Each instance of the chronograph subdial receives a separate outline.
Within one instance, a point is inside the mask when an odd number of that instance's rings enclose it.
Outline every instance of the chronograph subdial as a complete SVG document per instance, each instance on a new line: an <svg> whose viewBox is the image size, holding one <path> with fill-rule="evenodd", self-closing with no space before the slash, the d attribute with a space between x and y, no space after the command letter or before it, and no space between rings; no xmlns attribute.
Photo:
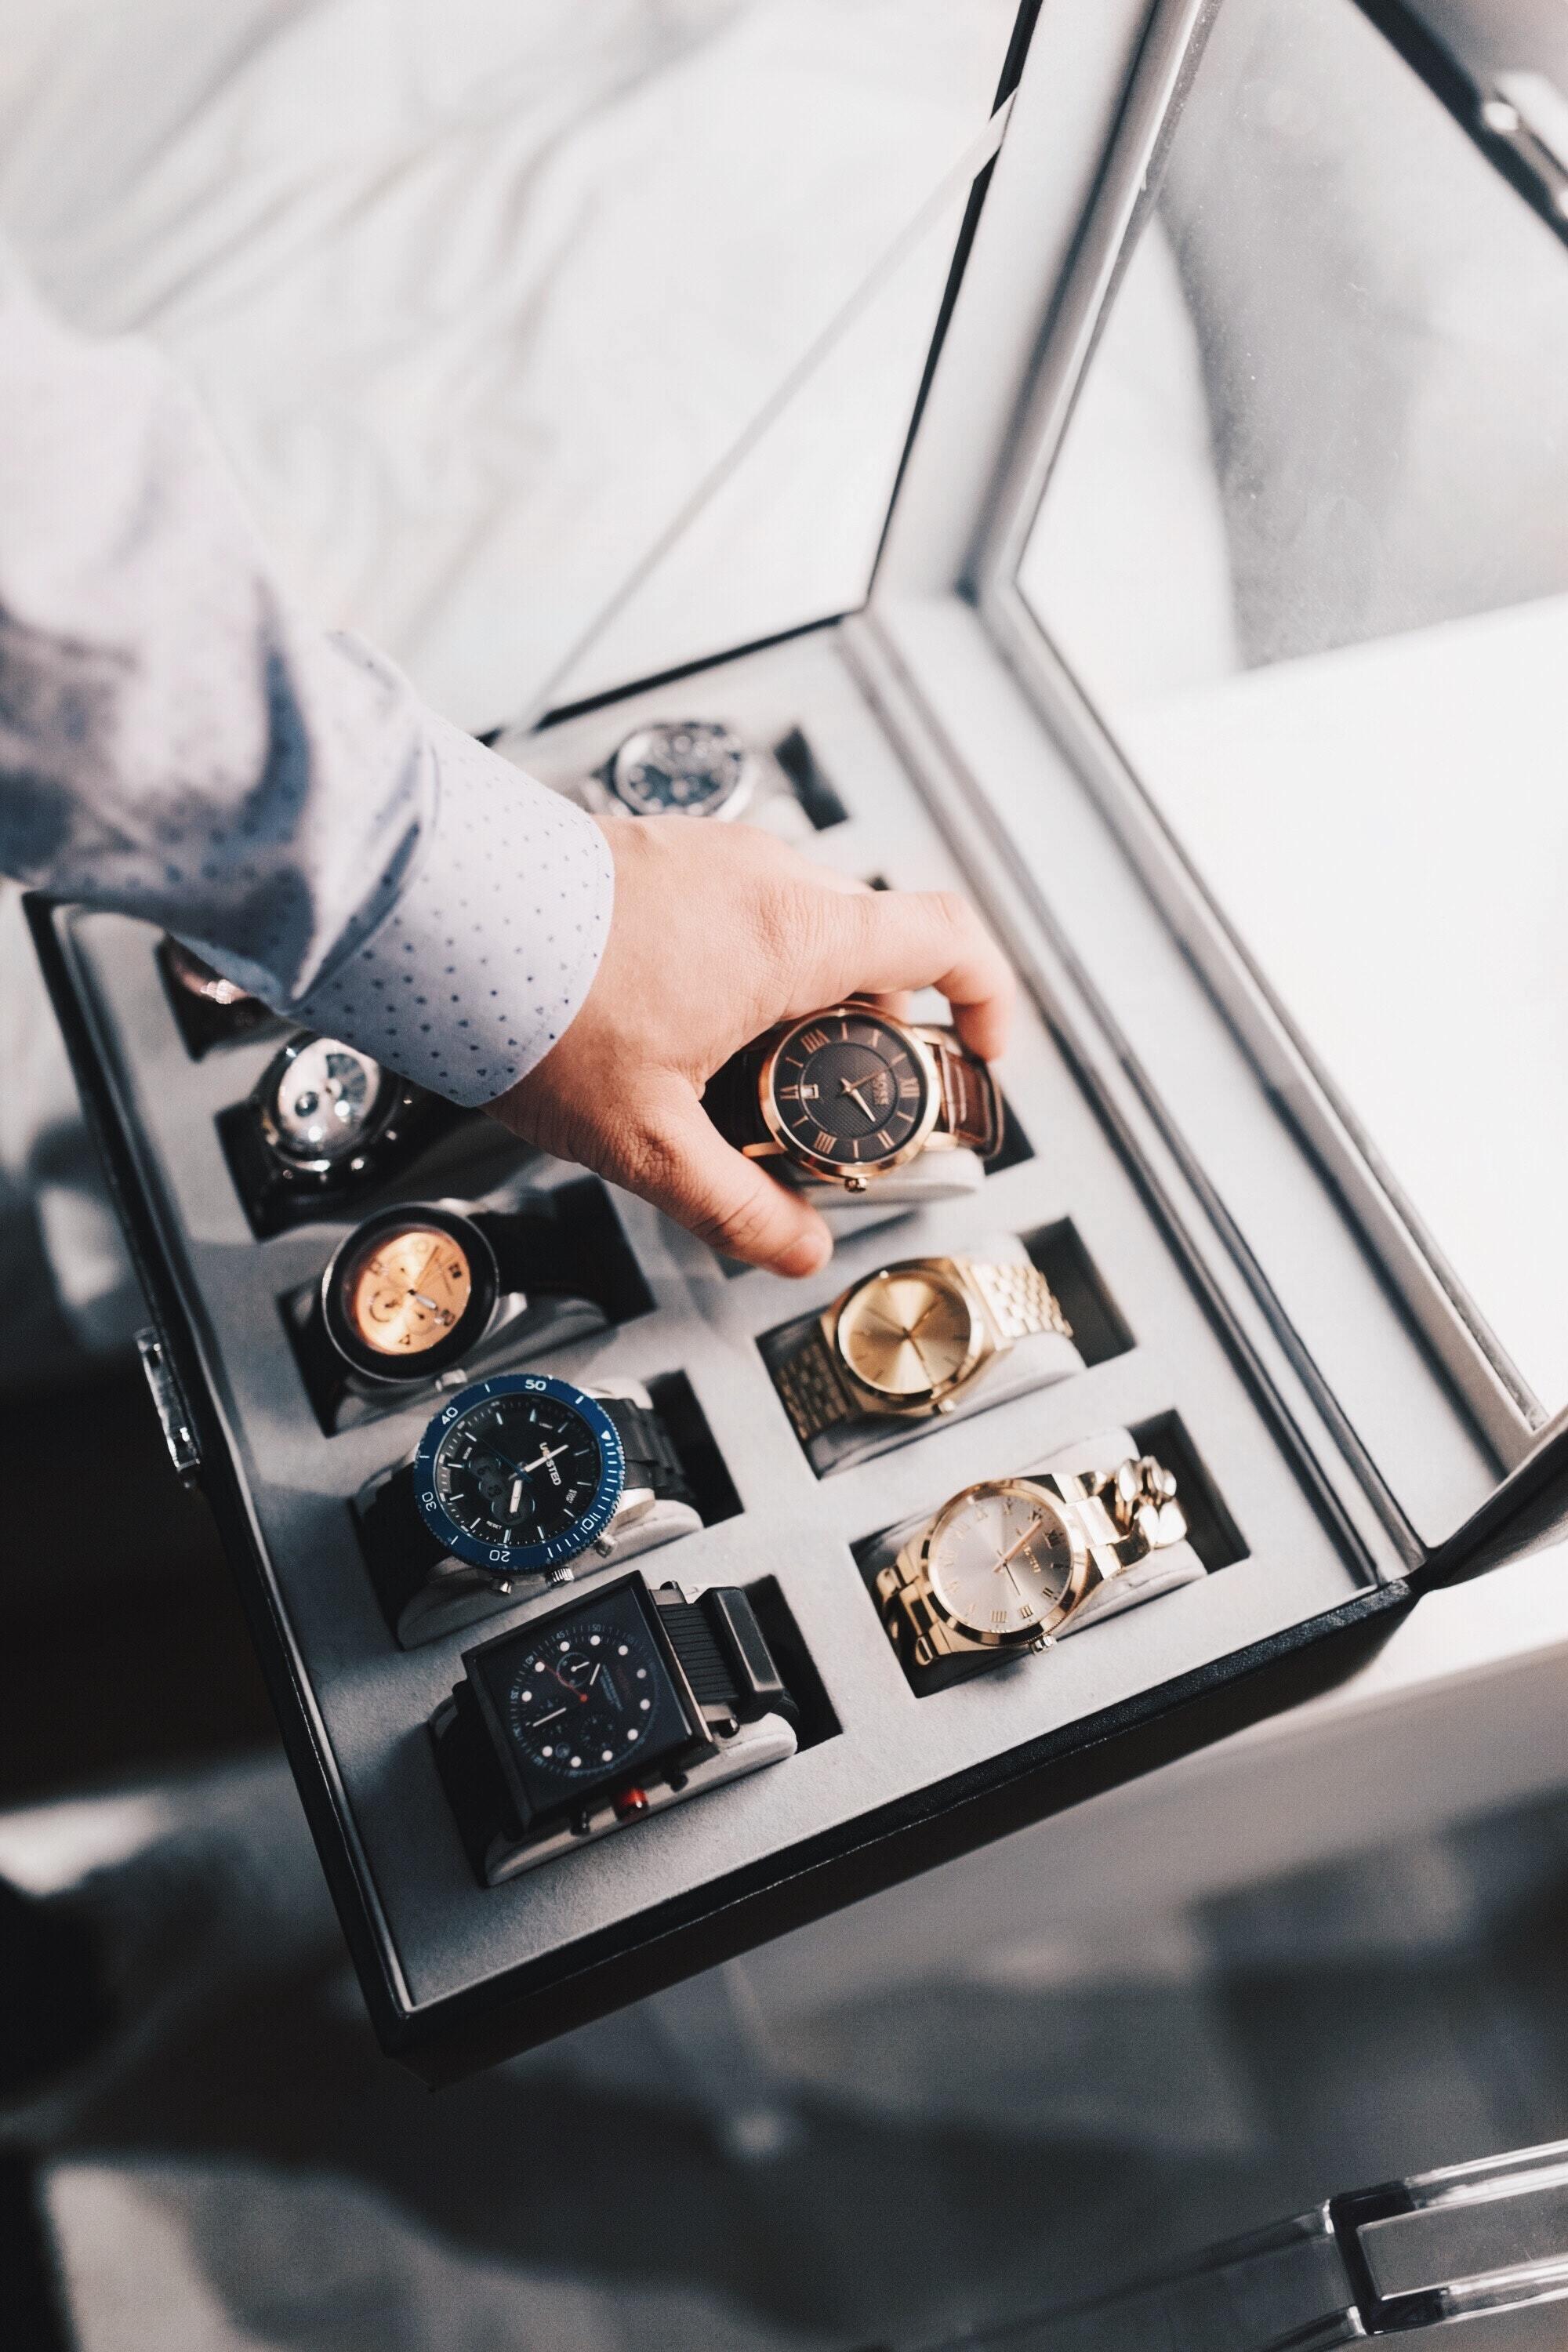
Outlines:
<svg viewBox="0 0 1568 2352"><path fill-rule="evenodd" d="M495 1251L476 1220L449 1208L432 1203L384 1211L365 1219L335 1254L322 1279L321 1306L328 1337L353 1371L372 1383L429 1381L458 1362L487 1334L496 1315L501 1287Z"/></svg>
<svg viewBox="0 0 1568 2352"><path fill-rule="evenodd" d="M506 1711L508 1727L521 1752L539 1769L567 1780L581 1774L597 1777L618 1765L636 1767L655 1747L665 1730L661 1704L668 1680L655 1645L632 1623L588 1616L574 1620L569 1632L548 1635L513 1670Z"/></svg>
<svg viewBox="0 0 1568 2352"><path fill-rule="evenodd" d="M716 721L689 720L653 724L637 730L617 749L600 774L612 798L631 814L638 815L678 814L706 817L735 817L749 797L752 766L745 743L731 727Z"/></svg>

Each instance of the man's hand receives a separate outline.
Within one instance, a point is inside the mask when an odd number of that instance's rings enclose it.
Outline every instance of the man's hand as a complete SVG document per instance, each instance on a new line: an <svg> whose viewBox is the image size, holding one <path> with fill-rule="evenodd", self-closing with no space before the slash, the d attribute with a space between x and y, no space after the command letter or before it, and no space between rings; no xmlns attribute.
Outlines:
<svg viewBox="0 0 1568 2352"><path fill-rule="evenodd" d="M855 994L883 998L933 985L948 998L964 1044L988 1060L1005 1045L1014 985L1006 963L967 902L952 893L868 892L816 866L756 828L675 816L601 819L616 861L616 899L607 946L586 1001L551 1053L489 1109L520 1136L635 1192L726 1254L792 1276L816 1272L833 1246L824 1220L801 1198L723 1141L700 1106L704 1084L735 1050L777 1023Z"/></svg>

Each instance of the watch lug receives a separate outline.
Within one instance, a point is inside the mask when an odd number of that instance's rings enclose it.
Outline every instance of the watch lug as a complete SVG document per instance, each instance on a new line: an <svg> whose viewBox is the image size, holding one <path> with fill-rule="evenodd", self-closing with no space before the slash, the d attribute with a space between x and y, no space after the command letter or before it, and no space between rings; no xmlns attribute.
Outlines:
<svg viewBox="0 0 1568 2352"><path fill-rule="evenodd" d="M604 1547L613 1549L615 1536L622 1528L632 1525L647 1516L654 1507L657 1498L652 1489L645 1487L625 1490L605 1535L597 1539L594 1548L597 1550Z"/></svg>

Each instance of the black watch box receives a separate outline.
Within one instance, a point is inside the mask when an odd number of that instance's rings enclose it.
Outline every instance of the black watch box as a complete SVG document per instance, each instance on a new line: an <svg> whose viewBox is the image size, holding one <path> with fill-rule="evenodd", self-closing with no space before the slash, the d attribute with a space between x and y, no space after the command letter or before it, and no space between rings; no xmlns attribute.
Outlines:
<svg viewBox="0 0 1568 2352"><path fill-rule="evenodd" d="M253 1085L275 1046L248 1037L193 1059L163 981L156 932L123 918L32 901L34 934L158 1334L157 1360L223 1535L374 2024L384 2048L434 2083L476 2069L852 1906L868 1982L879 1917L907 1954L911 1914L889 1890L931 1873L918 1917L937 1919L944 1885L1004 1883L1037 1926L1047 1839L1093 1836L1097 1799L1313 1695L1335 1694L1427 1592L1501 1568L1568 1529L1568 1424L1522 1381L1243 945L1249 912L1212 886L1030 604L1025 569L1036 526L1055 530L1047 484L1140 249L1157 254L1164 174L1226 0L1088 0L1020 14L994 110L928 208L929 234L950 236L901 407L876 464L847 448L842 495L878 499L856 582L725 646L717 627L679 643L679 603L656 575L663 649L626 686L579 670L528 716L558 770L587 775L636 725L710 709L766 744L800 730L842 798L809 851L847 881L970 893L1008 951L1023 988L1002 1081L1027 1146L966 1196L841 1236L833 1265L804 1285L734 1267L630 1197L616 1204L652 1309L616 1328L572 1339L543 1368L565 1379L684 1382L738 1506L661 1552L658 1570L691 1590L774 1583L787 1632L768 1636L795 1690L794 1643L820 1689L789 1760L500 1885L478 1885L426 1730L461 1677L461 1633L401 1652L369 1581L349 1504L417 1439L423 1406L324 1438L277 1303L310 1283L352 1221L341 1216L257 1237L237 1196L214 1122ZM857 1562L874 1534L1112 1426L1176 1469L1205 1574L1019 1665L917 1699ZM960 1253L999 1231L1071 1271L1081 1370L823 1478L795 1440L763 1360L763 1341L889 1257ZM1379 1817L1383 1775L1335 1776L1300 1776L1365 1832ZM1464 167L1490 168L1439 107L1432 117ZM1124 1845L1106 1839L1107 1877L1131 1867Z"/></svg>

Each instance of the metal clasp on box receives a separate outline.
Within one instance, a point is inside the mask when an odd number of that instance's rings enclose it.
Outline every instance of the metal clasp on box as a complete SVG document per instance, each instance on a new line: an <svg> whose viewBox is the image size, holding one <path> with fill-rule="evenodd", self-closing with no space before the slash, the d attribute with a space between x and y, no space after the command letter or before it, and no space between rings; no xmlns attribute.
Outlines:
<svg viewBox="0 0 1568 2352"><path fill-rule="evenodd" d="M173 1467L184 1485L192 1486L198 1481L201 1465L201 1450L180 1385L171 1365L164 1342L155 1327L148 1326L137 1332L135 1342Z"/></svg>

